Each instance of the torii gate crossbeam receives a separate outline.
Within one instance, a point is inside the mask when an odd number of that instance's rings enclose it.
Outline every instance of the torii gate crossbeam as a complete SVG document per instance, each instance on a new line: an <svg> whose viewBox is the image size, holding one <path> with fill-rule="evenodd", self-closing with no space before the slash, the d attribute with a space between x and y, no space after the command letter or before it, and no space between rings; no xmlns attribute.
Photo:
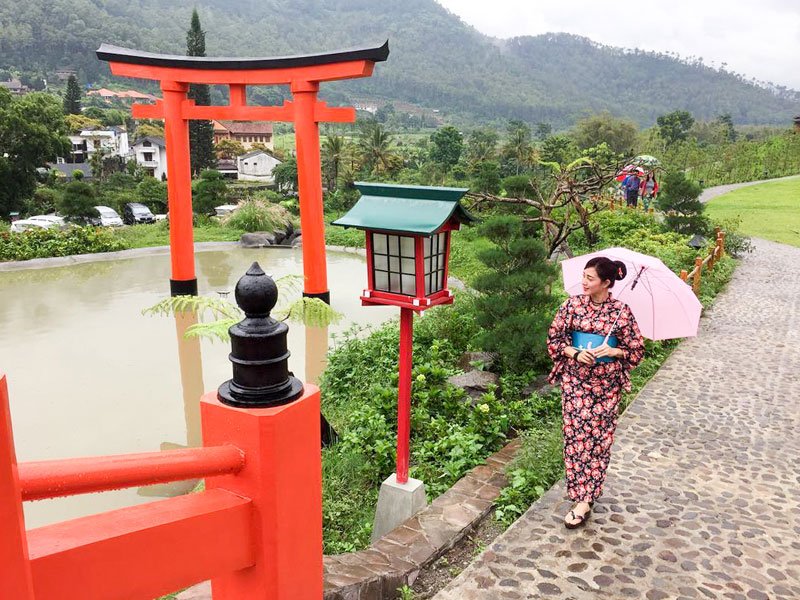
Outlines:
<svg viewBox="0 0 800 600"><path fill-rule="evenodd" d="M193 243L190 157L188 121L193 120L265 120L294 122L295 126L301 228L303 236L304 295L329 301L326 266L319 135L319 122L355 122L354 108L332 108L316 98L320 82L371 76L375 62L385 61L389 55L388 41L381 46L310 55L266 58L220 58L161 55L103 44L97 51L98 59L109 62L113 75L159 81L164 97L154 105L132 105L134 118L164 119L170 217L171 295L197 294ZM251 85L268 85L289 84L293 99L280 106L248 106L246 100L246 86ZM198 106L186 97L190 84L229 85L229 106Z"/></svg>

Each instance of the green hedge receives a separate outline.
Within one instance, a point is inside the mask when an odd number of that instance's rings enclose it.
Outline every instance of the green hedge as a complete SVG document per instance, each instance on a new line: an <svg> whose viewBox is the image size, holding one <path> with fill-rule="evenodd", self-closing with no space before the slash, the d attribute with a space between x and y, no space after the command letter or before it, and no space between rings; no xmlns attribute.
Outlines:
<svg viewBox="0 0 800 600"><path fill-rule="evenodd" d="M0 261L19 261L40 258L55 257L122 250L128 247L125 243L116 237L112 231L97 227L71 227L63 231L56 229L28 230L20 233L0 232Z"/></svg>

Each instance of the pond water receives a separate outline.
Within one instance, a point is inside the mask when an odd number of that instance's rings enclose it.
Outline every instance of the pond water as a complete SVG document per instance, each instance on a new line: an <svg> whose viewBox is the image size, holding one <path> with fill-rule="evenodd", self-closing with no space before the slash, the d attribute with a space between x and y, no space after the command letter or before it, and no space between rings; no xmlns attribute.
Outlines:
<svg viewBox="0 0 800 600"><path fill-rule="evenodd" d="M7 374L17 456L18 461L155 451L200 443L198 399L202 390L212 390L231 377L228 343L217 341L183 342L178 334L187 323L174 317L142 316L141 311L168 295L169 258L168 254L55 268L0 273L0 373ZM200 295L230 291L254 260L276 278L288 274L303 274L301 249L231 249L197 252L196 259ZM356 254L328 251L328 274L333 308L346 316L339 324L330 327L329 334L341 332L356 324L377 324L399 314L391 307L361 307L359 296L366 283L365 259ZM27 528L153 500L189 490L193 482L25 503ZM308 374L306 368L306 342L326 348L326 331L307 330L301 325L289 323L290 369L301 379L309 381L320 368L320 358L309 357Z"/></svg>

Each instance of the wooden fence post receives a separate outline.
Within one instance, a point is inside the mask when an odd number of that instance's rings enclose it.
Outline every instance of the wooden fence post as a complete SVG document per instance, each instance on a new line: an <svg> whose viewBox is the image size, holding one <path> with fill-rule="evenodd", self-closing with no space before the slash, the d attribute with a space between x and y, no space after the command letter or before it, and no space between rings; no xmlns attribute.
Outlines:
<svg viewBox="0 0 800 600"><path fill-rule="evenodd" d="M684 269L685 270L681 270L680 275L681 280L685 282L687 282L688 276L688 272Z"/></svg>
<svg viewBox="0 0 800 600"><path fill-rule="evenodd" d="M695 258L695 274L693 280L692 287L695 294L699 296L701 281L703 259L700 257Z"/></svg>

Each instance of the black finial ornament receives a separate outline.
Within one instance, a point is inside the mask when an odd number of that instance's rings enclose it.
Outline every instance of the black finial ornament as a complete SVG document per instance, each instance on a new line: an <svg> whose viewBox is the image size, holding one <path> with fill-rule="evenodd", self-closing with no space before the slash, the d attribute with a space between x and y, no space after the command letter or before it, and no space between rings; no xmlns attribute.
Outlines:
<svg viewBox="0 0 800 600"><path fill-rule="evenodd" d="M278 291L274 281L254 262L235 287L235 298L238 305L245 313L245 318L229 329L232 349L229 358L233 365L233 377L218 388L218 399L225 405L248 408L259 408L277 406L289 403L301 396L303 392L303 384L288 371L287 325L270 317L270 312L278 301Z"/></svg>

